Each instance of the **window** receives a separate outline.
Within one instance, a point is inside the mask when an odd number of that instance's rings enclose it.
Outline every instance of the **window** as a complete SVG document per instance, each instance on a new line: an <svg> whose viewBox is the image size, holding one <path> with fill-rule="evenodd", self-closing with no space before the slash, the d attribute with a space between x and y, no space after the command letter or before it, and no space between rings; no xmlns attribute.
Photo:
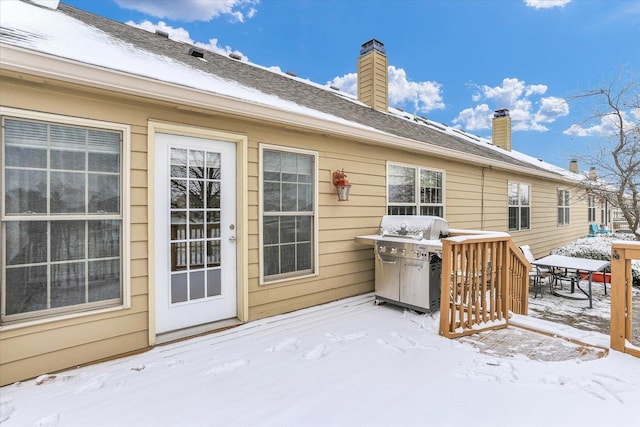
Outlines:
<svg viewBox="0 0 640 427"><path fill-rule="evenodd" d="M521 230L526 230L530 229L530 213L531 209L530 202L530 185L528 184L516 182L508 182L508 223L510 231Z"/></svg>
<svg viewBox="0 0 640 427"><path fill-rule="evenodd" d="M588 198L588 221L591 222L596 222L596 196L594 195L589 195Z"/></svg>
<svg viewBox="0 0 640 427"><path fill-rule="evenodd" d="M570 190L564 190L558 189L558 225L565 225L570 224Z"/></svg>
<svg viewBox="0 0 640 427"><path fill-rule="evenodd" d="M387 185L388 215L430 215L444 217L444 171L427 169L416 166L388 164L387 173Z"/></svg>
<svg viewBox="0 0 640 427"><path fill-rule="evenodd" d="M261 193L262 223L262 277L264 281L273 281L298 277L314 273L316 264L316 179L317 153L300 150L285 150L279 147L261 146L261 175L262 189Z"/></svg>
<svg viewBox="0 0 640 427"><path fill-rule="evenodd" d="M8 322L49 316L123 304L123 144L124 126L117 129L105 129L3 116L2 165L3 186L2 209L2 320Z"/></svg>

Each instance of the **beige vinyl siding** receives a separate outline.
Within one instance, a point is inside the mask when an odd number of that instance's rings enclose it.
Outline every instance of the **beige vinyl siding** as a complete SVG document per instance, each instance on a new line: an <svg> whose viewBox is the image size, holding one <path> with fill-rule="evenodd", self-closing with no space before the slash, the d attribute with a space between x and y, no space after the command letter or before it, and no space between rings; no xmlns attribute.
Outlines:
<svg viewBox="0 0 640 427"><path fill-rule="evenodd" d="M26 82L5 74L0 81L4 106L126 124L131 128L130 179L130 254L131 308L46 322L22 327L0 327L0 377L3 384L116 355L144 349L149 346L149 291L149 237L148 224L150 211L148 191L148 126L150 121L164 122L247 136L247 222L248 319L253 320L372 291L374 287L374 264L372 247L354 243L354 236L376 233L381 218L386 212L386 164L392 162L444 170L446 179L445 210L450 227L507 231L507 183L510 179L531 183L532 229L511 234L517 244L530 244L538 257L553 248L587 234L587 201L573 200L571 226L557 227L556 192L558 187L569 188L561 183L460 162L446 161L425 154L366 144L344 138L216 114L194 113L168 104L95 90L84 90L50 81ZM259 186L258 147L260 143L318 151L318 275L259 286ZM332 181L332 172L343 169L352 185L350 201L339 202Z"/></svg>

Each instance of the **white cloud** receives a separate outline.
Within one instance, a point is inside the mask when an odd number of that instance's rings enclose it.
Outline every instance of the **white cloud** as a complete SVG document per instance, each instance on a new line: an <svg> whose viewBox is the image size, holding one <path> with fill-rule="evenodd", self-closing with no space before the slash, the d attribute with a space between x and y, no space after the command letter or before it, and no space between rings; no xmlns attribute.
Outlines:
<svg viewBox="0 0 640 427"><path fill-rule="evenodd" d="M464 128L465 130L472 131L481 130L490 128L491 124L492 111L487 104L481 104L472 108L468 108L460 112L458 116L453 121L456 128Z"/></svg>
<svg viewBox="0 0 640 427"><path fill-rule="evenodd" d="M541 97L547 92L548 86L541 84L527 85L525 81L514 78L505 78L500 86L476 85L475 91L472 95L472 101L476 103L484 102L476 107L463 110L453 121L456 126L471 131L490 129L491 125L492 110L505 108L509 110L512 123L512 129L516 131L532 131L543 132L549 129L541 123L552 123L558 118L569 114L569 106L564 99L556 97ZM478 117L484 113L485 117Z"/></svg>
<svg viewBox="0 0 640 427"><path fill-rule="evenodd" d="M416 112L427 112L445 107L441 94L441 84L429 81L418 82L410 81L407 77L405 69L389 66L388 69L388 96L390 106L401 108L407 111ZM336 77L326 84L338 87L345 92L357 96L357 73L351 73Z"/></svg>
<svg viewBox="0 0 640 427"><path fill-rule="evenodd" d="M131 21L126 22L127 25L143 29L147 31L154 32L158 30L168 33L170 39L200 47L207 50L227 55L233 53L240 56L243 60L247 61L248 59L244 54L227 46L218 46L218 39L214 38L210 39L208 43L197 42L191 39L189 32L185 29L180 27L176 28L168 25L164 22L160 20L156 25L147 20L138 23Z"/></svg>
<svg viewBox="0 0 640 427"><path fill-rule="evenodd" d="M523 0L527 7L532 7L536 9L545 9L557 7L563 7L573 0Z"/></svg>
<svg viewBox="0 0 640 427"><path fill-rule="evenodd" d="M618 117L613 114L609 114L600 117L598 121L594 124L586 127L581 125L574 124L564 131L562 134L582 137L601 136L611 137L611 136L619 134L619 126ZM622 112L623 124L626 131L630 131L637 130L640 125L640 111L636 109L629 112Z"/></svg>
<svg viewBox="0 0 640 427"><path fill-rule="evenodd" d="M337 87L342 91L357 97L357 73L349 73L342 76L335 77L335 78L326 84Z"/></svg>
<svg viewBox="0 0 640 427"><path fill-rule="evenodd" d="M541 98L540 103L540 107L535 115L534 121L539 122L553 122L558 117L569 115L569 107L567 102L563 98L551 97L547 97L545 98Z"/></svg>
<svg viewBox="0 0 640 427"><path fill-rule="evenodd" d="M219 16L228 16L232 22L242 22L255 16L257 10L252 6L259 3L259 0L113 0L122 8L135 10L160 18L189 22L198 21L209 21Z"/></svg>

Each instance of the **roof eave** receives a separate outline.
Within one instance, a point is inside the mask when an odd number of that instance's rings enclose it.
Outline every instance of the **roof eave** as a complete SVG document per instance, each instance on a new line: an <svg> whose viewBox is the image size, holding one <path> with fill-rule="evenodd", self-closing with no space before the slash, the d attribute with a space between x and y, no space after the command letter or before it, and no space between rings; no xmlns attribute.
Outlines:
<svg viewBox="0 0 640 427"><path fill-rule="evenodd" d="M162 101L176 104L176 108L189 109L202 113L224 113L313 131L347 138L370 144L399 148L445 158L514 172L523 173L522 167L414 140L393 135L370 127L360 126L339 120L333 121L289 110L175 84L63 58L5 44L0 43L0 69L63 82L130 95L136 95L149 99ZM534 169L526 170L526 174L553 180L567 182L566 178L561 175Z"/></svg>

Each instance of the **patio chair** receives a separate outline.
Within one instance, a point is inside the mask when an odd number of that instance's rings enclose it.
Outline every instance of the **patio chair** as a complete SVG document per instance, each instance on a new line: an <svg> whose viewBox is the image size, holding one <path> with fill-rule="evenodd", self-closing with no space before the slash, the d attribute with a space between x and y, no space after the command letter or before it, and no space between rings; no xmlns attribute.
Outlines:
<svg viewBox="0 0 640 427"><path fill-rule="evenodd" d="M605 235L612 234L612 231L605 228L600 228L597 223L596 225L595 223L590 225L590 232L587 237L595 237L599 235Z"/></svg>
<svg viewBox="0 0 640 427"><path fill-rule="evenodd" d="M552 276L553 273L547 268L535 266L532 266L533 269L529 272L530 285L532 285L534 292L534 298L537 298L538 292L542 298L543 297L542 290L542 280ZM531 263L535 261L535 258L531 250L529 245L524 245L519 247L526 259Z"/></svg>

